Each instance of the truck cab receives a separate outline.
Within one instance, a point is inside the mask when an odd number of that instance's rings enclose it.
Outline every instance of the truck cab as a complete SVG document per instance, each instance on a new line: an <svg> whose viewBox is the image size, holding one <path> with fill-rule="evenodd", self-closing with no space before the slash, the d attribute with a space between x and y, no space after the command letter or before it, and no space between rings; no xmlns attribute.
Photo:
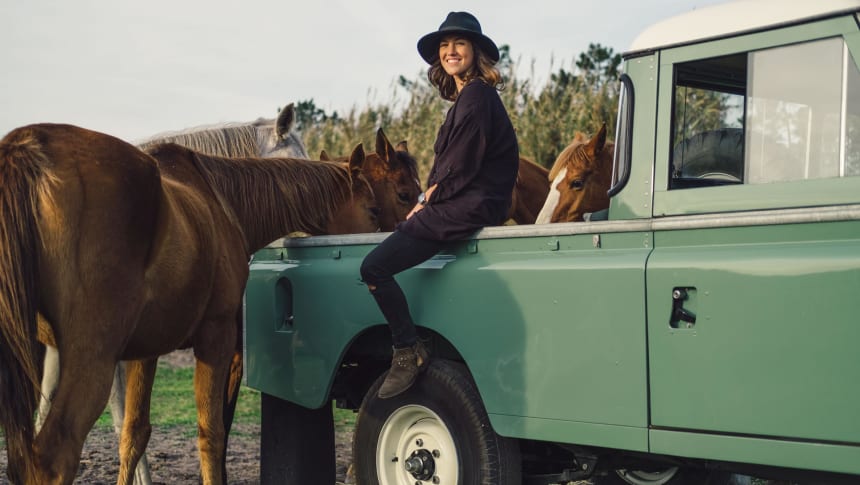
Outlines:
<svg viewBox="0 0 860 485"><path fill-rule="evenodd" d="M255 255L245 295L245 384L262 392L262 483L332 483L331 403L358 412L353 450L358 484L553 484L585 479L602 484L730 483L734 474L826 483L860 482L860 356L860 136L860 1L777 2L764 1L718 4L663 21L642 33L624 56L610 204L603 215L584 222L486 228L398 277L434 361L409 392L384 401L375 396L391 357L390 331L358 274L362 258L387 234L366 234L278 240Z"/></svg>

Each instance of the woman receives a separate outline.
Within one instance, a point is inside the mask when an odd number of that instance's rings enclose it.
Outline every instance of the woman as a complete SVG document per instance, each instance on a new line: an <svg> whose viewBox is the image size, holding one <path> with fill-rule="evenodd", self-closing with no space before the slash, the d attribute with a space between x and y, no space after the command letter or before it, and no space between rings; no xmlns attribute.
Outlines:
<svg viewBox="0 0 860 485"><path fill-rule="evenodd" d="M361 275L392 330L394 353L390 370L378 393L380 398L390 398L408 390L429 361L429 353L418 338L405 296L393 276L434 256L447 242L467 237L482 227L503 224L511 204L511 196L518 170L519 156L515 132L496 89L504 87L501 77L494 65L499 60L499 51L494 42L482 33L478 19L466 12L451 12L436 31L421 37L417 46L421 57L429 64L428 77L444 99L453 101L434 145L435 157L428 181L428 190L419 196L419 201L395 231L366 256L361 268Z"/></svg>

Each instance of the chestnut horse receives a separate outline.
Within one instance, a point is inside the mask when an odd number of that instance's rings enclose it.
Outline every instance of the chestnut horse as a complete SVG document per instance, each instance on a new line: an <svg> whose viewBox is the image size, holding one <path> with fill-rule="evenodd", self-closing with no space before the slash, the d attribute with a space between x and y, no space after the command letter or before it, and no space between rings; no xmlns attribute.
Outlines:
<svg viewBox="0 0 860 485"><path fill-rule="evenodd" d="M206 154L228 157L264 157L309 158L301 137L295 130L296 114L294 104L290 103L280 111L276 119L259 119L253 122L220 124L160 134L137 143L138 147L144 149L151 148L167 142L173 142ZM56 348L46 347L42 385L42 395L37 416L36 429L40 428L50 406L50 399L56 389L59 370L59 362ZM117 368L109 401L114 428L118 435L123 426L125 401L125 366L121 361ZM145 453L141 458L135 473L135 485L151 485L151 479ZM230 390L237 392L242 373L241 359L237 357L236 366L231 373Z"/></svg>
<svg viewBox="0 0 860 485"><path fill-rule="evenodd" d="M518 224L534 224L539 213L550 191L549 170L527 159L521 157L516 182L512 194L512 205L508 217Z"/></svg>
<svg viewBox="0 0 860 485"><path fill-rule="evenodd" d="M582 221L585 214L595 212L609 207L608 191L611 183L612 161L614 144L606 141L606 127L604 123L597 134L590 139L586 139L584 134L577 132L572 143L559 155L549 173L549 179L552 180L550 193L535 223Z"/></svg>
<svg viewBox="0 0 860 485"><path fill-rule="evenodd" d="M422 190L418 178L417 162L409 153L406 141L399 142L396 146L392 146L381 127L377 130L376 141L376 152L367 154L363 167L363 172L368 179L373 189L380 212L379 216L380 230L387 232L393 231L398 222L405 220L406 216L415 205L418 197ZM323 150L320 155L320 160L329 160L330 156ZM339 157L334 160L344 161L345 157Z"/></svg>
<svg viewBox="0 0 860 485"><path fill-rule="evenodd" d="M225 484L223 461L226 434L223 418L228 375L241 333L240 311L250 255L278 237L296 229L309 233L374 231L377 226L373 194L359 167L364 155L359 145L350 166L290 159L228 159L203 155L173 144L157 147L151 156L114 137L68 125L41 124L12 130L0 143L0 420L5 436L12 483L69 484L74 480L84 439L107 402L115 365L127 359L129 384L118 483L129 483L136 463L149 438L149 400L157 357L178 348L193 347L196 359L195 379L201 468L204 484ZM57 390L40 432L34 437L33 416L38 395L37 326L40 340L59 349L62 367Z"/></svg>

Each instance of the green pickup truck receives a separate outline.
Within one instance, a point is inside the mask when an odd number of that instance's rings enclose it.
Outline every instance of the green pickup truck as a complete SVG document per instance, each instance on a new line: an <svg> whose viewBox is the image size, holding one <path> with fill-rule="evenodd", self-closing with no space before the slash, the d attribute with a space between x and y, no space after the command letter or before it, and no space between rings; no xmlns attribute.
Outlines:
<svg viewBox="0 0 860 485"><path fill-rule="evenodd" d="M827 483L860 483L860 70L860 0L773 1L759 0L702 8L653 26L638 37L624 58L610 206L586 222L493 227L451 245L431 260L399 275L421 334L433 353L433 364L408 393L383 401L374 395L391 357L390 331L358 273L362 259L386 233L279 240L254 255L245 297L246 384L262 393L261 483L331 484L334 480L332 404L357 411L353 458L357 484L532 485L588 480L601 484L727 483L740 475Z"/></svg>

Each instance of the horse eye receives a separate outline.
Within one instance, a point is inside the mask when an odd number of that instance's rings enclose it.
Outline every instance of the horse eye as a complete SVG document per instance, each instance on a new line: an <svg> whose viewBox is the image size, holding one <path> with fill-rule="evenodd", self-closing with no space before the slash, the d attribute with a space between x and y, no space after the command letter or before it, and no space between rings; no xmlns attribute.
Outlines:
<svg viewBox="0 0 860 485"><path fill-rule="evenodd" d="M570 188L576 190L581 190L584 186L584 181L581 179L576 179L570 182Z"/></svg>
<svg viewBox="0 0 860 485"><path fill-rule="evenodd" d="M381 211L382 210L378 207L372 207L371 206L370 211L374 217L378 217L380 215Z"/></svg>
<svg viewBox="0 0 860 485"><path fill-rule="evenodd" d="M412 198L409 192L398 192L398 199L402 202L409 204L412 203L413 196Z"/></svg>

